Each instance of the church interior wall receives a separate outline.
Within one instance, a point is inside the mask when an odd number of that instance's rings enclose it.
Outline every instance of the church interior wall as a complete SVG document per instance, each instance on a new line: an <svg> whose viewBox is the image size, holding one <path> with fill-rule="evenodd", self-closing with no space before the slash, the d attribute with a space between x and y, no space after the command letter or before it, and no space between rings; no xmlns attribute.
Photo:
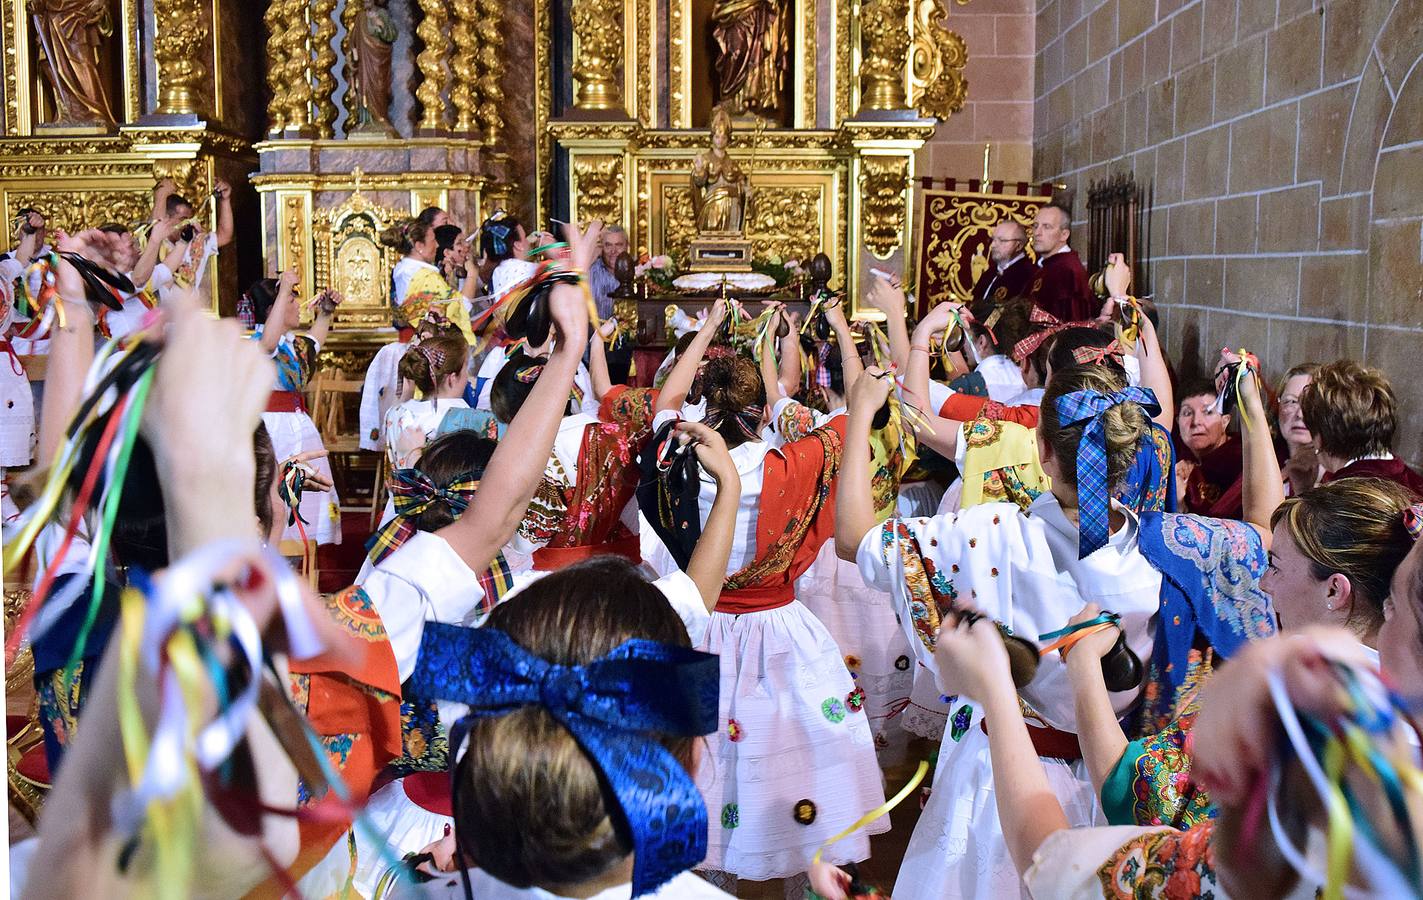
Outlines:
<svg viewBox="0 0 1423 900"><path fill-rule="evenodd" d="M939 126L933 138L920 150L915 171L936 178L977 178L982 174L984 145L991 142L990 179L1010 182L1027 181L1033 176L1034 53L1036 44L1034 0L976 0L966 5L951 5L947 24L965 40L968 56L964 74L970 86L964 107Z"/></svg>
<svg viewBox="0 0 1423 900"><path fill-rule="evenodd" d="M1075 225L1085 226L1087 185L1122 170L1154 185L1151 239L1152 281L1169 349L1189 367L1208 365L1226 343L1259 351L1268 373L1299 363L1350 356L1391 373L1400 396L1400 449L1413 463L1423 459L1423 383L1400 377L1411 369L1423 336L1423 65L1423 3L1418 0L1158 0L1038 0L1033 165L1036 178L1066 183L1076 194Z"/></svg>

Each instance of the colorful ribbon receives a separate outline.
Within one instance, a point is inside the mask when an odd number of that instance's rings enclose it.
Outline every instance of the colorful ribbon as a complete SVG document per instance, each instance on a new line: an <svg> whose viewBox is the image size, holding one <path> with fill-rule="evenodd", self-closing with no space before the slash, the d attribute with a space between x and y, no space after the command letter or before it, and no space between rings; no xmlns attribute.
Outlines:
<svg viewBox="0 0 1423 900"><path fill-rule="evenodd" d="M632 897L646 895L703 860L707 844L707 812L700 792L685 768L658 740L659 735L698 737L717 728L720 673L718 656L642 639L629 640L594 662L578 666L559 666L527 651L503 632L491 627L467 628L432 622L425 625L415 670L406 684L408 696L465 703L471 711L450 729L450 758L456 759L476 719L502 716L528 706L541 706L572 735L602 775L617 800L633 843ZM458 792L458 765L453 768L454 790Z"/></svg>
<svg viewBox="0 0 1423 900"><path fill-rule="evenodd" d="M437 486L426 474L417 468L399 468L391 473L388 486L395 509L396 515L368 540L367 547L372 565L378 564L407 541L418 530L413 520L438 502L445 502L454 516L458 518L467 508L478 490L480 479L468 472L459 475L444 487Z"/></svg>
<svg viewBox="0 0 1423 900"><path fill-rule="evenodd" d="M928 760L921 760L914 774L901 790L883 804L865 814L848 827L826 840L817 850L812 859L812 865L820 862L823 854L830 846L861 828L888 814L919 787L929 770Z"/></svg>
<svg viewBox="0 0 1423 900"><path fill-rule="evenodd" d="M1058 398L1055 405L1060 427L1064 428L1080 424L1085 424L1079 443L1076 466L1080 533L1078 558L1084 558L1107 543L1110 500L1106 438L1103 417L1110 408L1132 402L1141 406L1149 418L1159 414L1161 410L1154 393L1148 388L1130 386L1107 395L1094 390L1077 391Z"/></svg>

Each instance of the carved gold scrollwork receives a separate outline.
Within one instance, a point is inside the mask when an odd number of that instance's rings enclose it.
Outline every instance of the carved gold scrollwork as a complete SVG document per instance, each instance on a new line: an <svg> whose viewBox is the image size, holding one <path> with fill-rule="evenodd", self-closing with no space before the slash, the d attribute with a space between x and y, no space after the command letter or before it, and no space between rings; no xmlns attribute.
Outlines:
<svg viewBox="0 0 1423 900"><path fill-rule="evenodd" d="M476 0L454 0L453 7L455 16L451 36L454 47L451 63L452 74L451 100L456 112L454 130L458 134L468 134L475 130L477 122L477 109L478 103L475 92L477 76L476 66L478 50L477 36L474 24L477 10Z"/></svg>
<svg viewBox="0 0 1423 900"><path fill-rule="evenodd" d="M968 57L963 38L947 28L943 21L947 13L940 0L914 0L914 35L910 52L910 86L909 103L923 116L944 119L961 109L966 98L968 84L963 72Z"/></svg>
<svg viewBox="0 0 1423 900"><path fill-rule="evenodd" d="M573 196L577 198L576 218L580 221L597 219L607 223L620 222L622 217L622 207L623 160L621 156L578 157L573 164L574 184Z"/></svg>
<svg viewBox="0 0 1423 900"><path fill-rule="evenodd" d="M905 227L906 214L904 197L908 179L908 158L900 156L866 156L861 163L860 186L864 243L873 256L880 259L888 258L900 245Z"/></svg>
<svg viewBox="0 0 1423 900"><path fill-rule="evenodd" d="M159 104L157 112L163 114L193 114L197 112L194 103L193 86L204 70L200 54L208 40L209 30L200 0L157 0L154 5L155 24L154 55L159 71Z"/></svg>
<svg viewBox="0 0 1423 900"><path fill-rule="evenodd" d="M860 75L862 91L862 107L869 110L886 110L905 108L905 63L910 41L907 0L865 0L861 7L862 61Z"/></svg>
<svg viewBox="0 0 1423 900"><path fill-rule="evenodd" d="M333 138L337 111L335 99L336 80L335 76L336 56L332 43L336 32L335 10L337 0L315 0L311 10L315 27L314 34L315 52L313 61L314 99L315 104L317 133L320 138Z"/></svg>
<svg viewBox="0 0 1423 900"><path fill-rule="evenodd" d="M279 135L285 127L288 102L286 94L286 44L282 18L286 4L281 0L272 0L265 14L264 20L269 36L267 47L267 84L271 97L268 104L268 132Z"/></svg>
<svg viewBox="0 0 1423 900"><path fill-rule="evenodd" d="M817 186L777 185L757 185L745 234L751 242L753 259L807 260L824 247L822 212L823 190ZM663 237L663 251L679 259L685 259L689 244L698 234L696 218L692 210L691 187L669 184L662 187L662 206L666 215Z"/></svg>
<svg viewBox="0 0 1423 900"><path fill-rule="evenodd" d="M478 40L478 121L482 139L487 146L499 146L502 140L503 124L502 108L504 100L502 81L505 69L503 54L503 5L501 0L478 0L477 10L478 20L477 34Z"/></svg>
<svg viewBox="0 0 1423 900"><path fill-rule="evenodd" d="M422 18L416 29L416 35L424 45L417 56L416 64L421 76L416 95L421 107L421 117L418 128L422 133L433 134L445 131L445 104L441 93L445 78L444 61L449 43L448 39L449 21L445 0L418 0Z"/></svg>
<svg viewBox="0 0 1423 900"><path fill-rule="evenodd" d="M44 210L51 228L69 231L108 222L128 224L147 220L151 211L152 195L143 190L124 191L50 191L30 193L16 192L6 194L7 215L13 215L16 209L31 207Z"/></svg>
<svg viewBox="0 0 1423 900"><path fill-rule="evenodd" d="M168 160L160 159L153 162L152 171L155 182L166 178L171 179L177 186L179 195L191 199L205 196L209 193L205 168L202 163L195 160Z"/></svg>
<svg viewBox="0 0 1423 900"><path fill-rule="evenodd" d="M620 88L617 77L623 43L623 0L574 0L572 12L572 26L577 43L573 65L573 77L579 83L574 104L580 108L592 110L610 110L619 108L621 101Z"/></svg>

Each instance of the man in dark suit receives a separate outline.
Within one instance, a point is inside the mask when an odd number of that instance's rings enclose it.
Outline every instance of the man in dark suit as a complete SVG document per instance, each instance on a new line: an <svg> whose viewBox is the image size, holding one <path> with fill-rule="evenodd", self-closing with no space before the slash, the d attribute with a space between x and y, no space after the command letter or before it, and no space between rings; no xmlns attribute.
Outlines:
<svg viewBox="0 0 1423 900"><path fill-rule="evenodd" d="M1037 270L1025 254L1027 235L1022 223L1007 217L995 227L989 247L990 267L981 274L973 288L972 310L981 310L1027 294Z"/></svg>
<svg viewBox="0 0 1423 900"><path fill-rule="evenodd" d="M1039 208L1033 227L1033 246L1037 259L1038 271L1031 287L1031 295L1035 304L1061 321L1080 321L1094 319L1101 306L1094 298L1088 284L1088 276L1081 260L1069 245L1071 216L1068 210L1054 203Z"/></svg>

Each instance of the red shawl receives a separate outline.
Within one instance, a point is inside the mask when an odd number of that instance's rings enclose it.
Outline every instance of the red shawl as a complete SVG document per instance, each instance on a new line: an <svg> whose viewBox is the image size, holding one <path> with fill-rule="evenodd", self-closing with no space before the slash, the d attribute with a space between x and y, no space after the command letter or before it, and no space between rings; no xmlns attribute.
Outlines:
<svg viewBox="0 0 1423 900"><path fill-rule="evenodd" d="M757 523L757 554L755 560L726 578L716 611L736 614L778 608L794 600L794 581L807 570L826 541L833 537L836 481L845 437L846 417L838 416L806 437L767 453L763 465L763 477Z"/></svg>

